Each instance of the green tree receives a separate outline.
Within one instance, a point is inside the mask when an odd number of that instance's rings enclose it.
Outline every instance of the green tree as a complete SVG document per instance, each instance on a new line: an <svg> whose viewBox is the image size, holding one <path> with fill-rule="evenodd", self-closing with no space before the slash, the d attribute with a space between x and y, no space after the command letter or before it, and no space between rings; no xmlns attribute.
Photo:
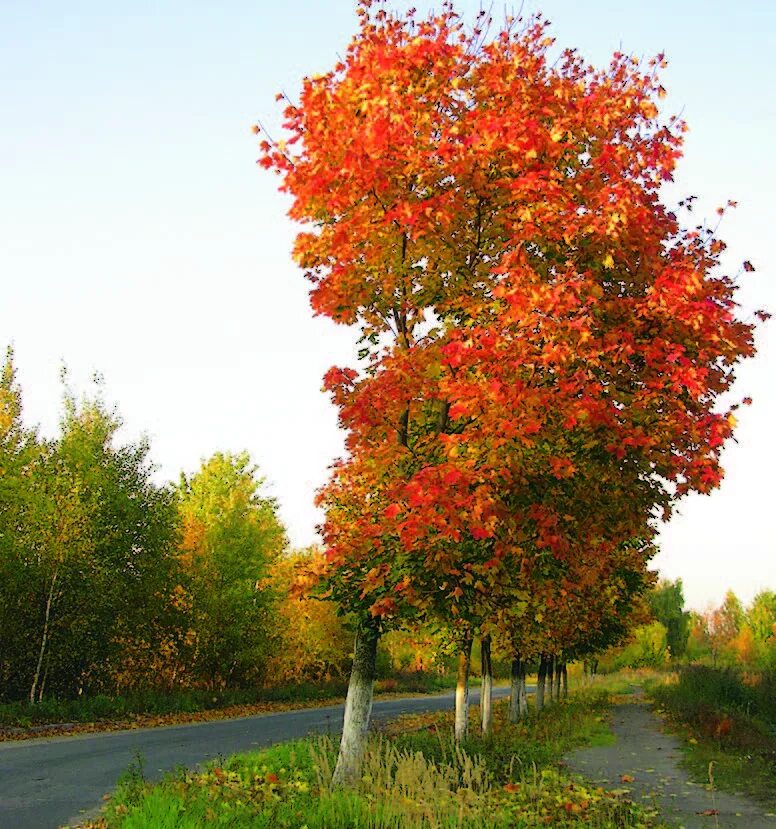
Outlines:
<svg viewBox="0 0 776 829"><path fill-rule="evenodd" d="M712 660L715 665L720 654L731 651L731 645L738 635L744 620L744 612L740 601L732 590L728 590L722 604L711 612L708 617L707 626L711 647Z"/></svg>
<svg viewBox="0 0 776 829"><path fill-rule="evenodd" d="M30 604L33 594L36 577L34 562L29 555L30 521L34 506L33 487L33 469L37 461L40 449L36 434L22 423L22 393L16 379L13 348L8 347L0 376L0 586L0 698L18 696L24 692L22 677L18 667L32 663L34 649L28 635Z"/></svg>
<svg viewBox="0 0 776 829"><path fill-rule="evenodd" d="M165 608L174 581L176 521L173 493L152 483L147 442L121 444L116 437L122 422L116 411L107 408L98 391L92 398L77 400L68 390L58 440L39 443L23 474L24 518L16 527L12 554L3 554L4 568L17 576L3 583L3 617L16 613L8 632L4 629L3 653L11 653L9 670L14 679L8 695L39 701L46 692L64 696L110 688L112 670L119 664L127 638L150 637Z"/></svg>
<svg viewBox="0 0 776 829"><path fill-rule="evenodd" d="M260 677L278 631L274 614L278 599L268 582L269 571L286 545L285 531L277 515L275 499L259 494L263 481L246 453L236 455L217 453L203 463L199 471L189 478L182 477L179 489L179 508L182 531L181 560L191 597L192 658L194 673L210 687L245 684Z"/></svg>
<svg viewBox="0 0 776 829"><path fill-rule="evenodd" d="M658 621L638 627L633 631L631 641L614 657L613 666L617 669L624 667L638 668L643 667L651 667L656 668L665 665L668 658L667 632L665 626Z"/></svg>
<svg viewBox="0 0 776 829"><path fill-rule="evenodd" d="M77 401L71 393L66 393L60 438L52 449L43 478L43 500L53 512L44 523L49 534L44 545L52 566L61 573L59 622L49 661L60 693L104 688L120 659L127 639L153 639L156 621L164 612L175 578L176 513L173 492L153 483L147 440L120 444L116 436L123 423L117 411L106 406L98 391L95 396Z"/></svg>
<svg viewBox="0 0 776 829"><path fill-rule="evenodd" d="M684 610L683 584L680 578L675 581L661 580L653 589L648 596L648 602L654 618L665 627L668 648L673 659L680 658L686 654L690 627L690 613Z"/></svg>
<svg viewBox="0 0 776 829"><path fill-rule="evenodd" d="M708 659L711 655L712 647L711 642L711 638L708 625L709 621L707 614L700 613L696 611L689 611L689 631L686 655L688 660L692 662Z"/></svg>
<svg viewBox="0 0 776 829"><path fill-rule="evenodd" d="M755 639L759 643L769 642L776 647L776 591L764 590L757 594L747 612L747 620Z"/></svg>

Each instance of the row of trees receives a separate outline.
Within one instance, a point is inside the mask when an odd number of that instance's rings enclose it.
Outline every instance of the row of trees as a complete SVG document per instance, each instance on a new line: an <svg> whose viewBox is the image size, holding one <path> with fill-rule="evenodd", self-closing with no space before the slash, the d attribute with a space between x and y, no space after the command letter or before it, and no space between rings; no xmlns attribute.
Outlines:
<svg viewBox="0 0 776 829"><path fill-rule="evenodd" d="M287 544L274 501L260 493L262 482L247 455L215 454L191 477L182 476L177 486L155 484L146 441L121 443L119 415L104 404L99 393L81 400L66 391L59 435L48 440L23 424L21 392L15 377L13 355L9 349L0 382L0 698L39 700L45 697L156 688L237 686L260 680L281 638L275 614L283 611L290 573L269 574Z"/></svg>
<svg viewBox="0 0 776 829"><path fill-rule="evenodd" d="M736 423L731 409L719 412L715 404L732 382L735 363L752 354L752 326L736 318L733 279L715 272L725 245L705 226L686 230L658 195L681 153L683 122L658 120L660 55L646 67L618 52L606 70L593 70L572 50L555 57L543 20L508 20L497 32L484 11L468 31L449 2L428 19L391 14L382 2L359 0L360 29L333 70L304 80L299 102L286 101L283 140L262 139L260 164L277 172L292 199L291 218L309 226L296 239L295 256L311 282L314 311L360 330L358 366L332 369L325 378L347 433L347 451L318 500L325 509L325 553L300 576L300 586L327 597L352 614L357 635L335 783L345 783L356 775L368 725L378 642L391 629L428 622L446 630L460 652L455 735L466 735L471 641L479 634L485 675L492 636L508 641L514 667L514 713L519 714L525 659L539 661L540 685L550 665L598 651L623 637L648 585L655 518L668 516L676 500L689 491L708 492L721 480L719 453ZM489 729L486 681L483 730Z"/></svg>

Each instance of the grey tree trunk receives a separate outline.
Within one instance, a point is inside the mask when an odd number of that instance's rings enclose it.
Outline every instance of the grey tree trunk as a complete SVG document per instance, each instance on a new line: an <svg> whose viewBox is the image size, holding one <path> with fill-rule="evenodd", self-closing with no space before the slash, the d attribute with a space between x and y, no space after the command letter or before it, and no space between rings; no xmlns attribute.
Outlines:
<svg viewBox="0 0 776 829"><path fill-rule="evenodd" d="M519 709L520 717L523 718L527 717L528 713L528 707L526 689L526 665L525 661L522 661L520 673L519 704Z"/></svg>
<svg viewBox="0 0 776 829"><path fill-rule="evenodd" d="M537 686L535 699L536 705L536 710L539 711L543 709L545 705L545 689L547 673L547 657L543 654L540 658L537 680Z"/></svg>
<svg viewBox="0 0 776 829"><path fill-rule="evenodd" d="M492 730L492 693L493 683L491 649L491 637L489 633L481 638L481 698L480 702L481 718L481 728L483 736L488 736Z"/></svg>
<svg viewBox="0 0 776 829"><path fill-rule="evenodd" d="M338 757L332 781L333 787L341 787L351 785L357 780L366 745L373 700L377 648L379 633L377 629L363 624L358 630L355 638L353 663L347 692L342 735Z"/></svg>
<svg viewBox="0 0 776 829"><path fill-rule="evenodd" d="M568 677L567 666L565 662L561 665L561 691L563 699L568 699Z"/></svg>
<svg viewBox="0 0 776 829"><path fill-rule="evenodd" d="M459 654L455 701L455 739L457 743L465 739L468 733L469 693L469 678L471 659L472 637L469 635L463 640Z"/></svg>
<svg viewBox="0 0 776 829"><path fill-rule="evenodd" d="M545 700L546 703L551 703L554 699L554 658L551 654L547 659L546 681L547 685Z"/></svg>
<svg viewBox="0 0 776 829"><path fill-rule="evenodd" d="M555 663L555 673L554 682L555 686L554 691L554 698L556 701L560 701L561 695L561 682L562 664L556 656Z"/></svg>
<svg viewBox="0 0 776 829"><path fill-rule="evenodd" d="M509 721L516 724L521 716L520 702L521 686L521 681L523 677L523 668L522 661L519 655L514 655L511 663L510 684Z"/></svg>

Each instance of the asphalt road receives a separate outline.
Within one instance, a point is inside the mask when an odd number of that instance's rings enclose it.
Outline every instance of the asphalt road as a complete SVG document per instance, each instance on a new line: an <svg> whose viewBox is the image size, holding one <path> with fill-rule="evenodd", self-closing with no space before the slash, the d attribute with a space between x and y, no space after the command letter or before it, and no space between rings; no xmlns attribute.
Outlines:
<svg viewBox="0 0 776 829"><path fill-rule="evenodd" d="M138 730L0 743L0 829L54 829L79 820L99 807L105 794L112 790L139 752L145 762L145 775L152 780L179 766L191 767L208 760L316 733L337 733L341 728L343 705L337 705L213 722ZM388 720L407 713L444 709L453 706L453 693L439 695L392 699L375 702L373 712L375 720ZM508 688L494 689L494 697L508 695ZM478 703L478 692L473 691L472 702Z"/></svg>

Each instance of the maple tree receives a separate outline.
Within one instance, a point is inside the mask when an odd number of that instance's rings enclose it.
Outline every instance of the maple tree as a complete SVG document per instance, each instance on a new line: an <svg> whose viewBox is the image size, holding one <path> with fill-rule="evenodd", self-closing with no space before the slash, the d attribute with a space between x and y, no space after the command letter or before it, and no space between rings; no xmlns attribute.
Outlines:
<svg viewBox="0 0 776 829"><path fill-rule="evenodd" d="M328 596L354 614L358 628L343 740L335 780L343 782L355 774L369 716L377 639L388 626L434 614L453 619L461 634L464 675L471 637L536 560L571 561L587 543L603 565L592 571L606 575L606 561L632 539L650 537L656 508L668 516L674 500L689 491L709 492L721 479L719 451L735 425L732 410L717 412L715 402L732 382L735 363L753 353L752 326L736 318L733 279L715 272L725 245L709 229L683 229L677 214L661 204L660 186L672 177L686 127L678 118L660 121L656 101L664 94L658 78L663 55L644 65L618 52L603 71L587 66L573 49L549 60L552 42L543 19L508 20L490 35L484 11L468 32L450 3L429 19L389 13L382 2L359 1L361 24L345 55L330 72L304 79L300 100L285 107L284 140L262 139L260 164L280 174L281 188L293 198L290 216L312 228L298 233L294 257L309 275L314 312L361 329L362 363L358 368L333 368L325 378L347 433L347 454L320 495L326 558L315 574Z"/></svg>

